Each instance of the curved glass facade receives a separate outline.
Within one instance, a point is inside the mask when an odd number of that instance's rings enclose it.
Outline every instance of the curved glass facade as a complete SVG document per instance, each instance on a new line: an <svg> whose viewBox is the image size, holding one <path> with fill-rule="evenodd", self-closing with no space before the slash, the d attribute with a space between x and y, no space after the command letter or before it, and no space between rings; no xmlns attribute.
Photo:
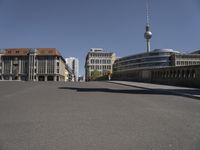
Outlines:
<svg viewBox="0 0 200 150"><path fill-rule="evenodd" d="M176 51L174 51L171 49L157 49L155 50L154 50L149 53L142 53L140 54L132 55L117 59L114 64L113 67L113 72L117 72L140 69L157 68L170 66L171 64L171 54L176 53L180 53Z"/></svg>

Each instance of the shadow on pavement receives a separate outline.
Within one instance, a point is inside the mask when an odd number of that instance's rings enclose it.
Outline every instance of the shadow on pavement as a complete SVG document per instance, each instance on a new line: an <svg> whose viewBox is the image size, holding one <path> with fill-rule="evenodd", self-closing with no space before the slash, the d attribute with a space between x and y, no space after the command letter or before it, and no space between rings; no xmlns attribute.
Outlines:
<svg viewBox="0 0 200 150"><path fill-rule="evenodd" d="M69 87L59 87L59 89L76 90L78 92L103 92L116 93L133 94L143 94L164 95L168 95L181 96L194 99L196 100L200 100L200 90L196 89L188 89L190 90L182 89L175 89L177 90L171 89L164 89L166 90L158 89L148 89L144 88L138 89L118 89L100 88L87 88Z"/></svg>

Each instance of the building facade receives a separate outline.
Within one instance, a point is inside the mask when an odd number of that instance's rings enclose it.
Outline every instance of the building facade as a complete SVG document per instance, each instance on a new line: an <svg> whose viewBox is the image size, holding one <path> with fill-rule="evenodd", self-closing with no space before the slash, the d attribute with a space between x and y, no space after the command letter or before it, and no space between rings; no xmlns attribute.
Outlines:
<svg viewBox="0 0 200 150"><path fill-rule="evenodd" d="M159 80L155 78L161 78L164 83L164 79L179 78L184 78L197 79L196 75L198 75L198 73L196 74L195 72L199 72L198 67L199 69L200 61L200 54L196 53L192 53L188 54L178 52L171 49L157 49L147 53L142 53L134 55L132 55L120 58L116 60L113 66L113 79L117 80L121 80L146 81L157 81ZM194 72L193 68L196 68Z"/></svg>
<svg viewBox="0 0 200 150"><path fill-rule="evenodd" d="M65 77L65 81L69 81L72 82L70 81L74 82L75 81L75 77L74 74L70 68L66 65Z"/></svg>
<svg viewBox="0 0 200 150"><path fill-rule="evenodd" d="M4 51L0 50L0 80L2 80L2 58L3 52Z"/></svg>
<svg viewBox="0 0 200 150"><path fill-rule="evenodd" d="M103 76L108 74L109 72L111 75L113 68L113 64L116 59L116 54L112 52L104 52L103 49L99 48L91 48L86 57L85 64L85 80L87 81L91 80L92 74L93 71L97 70L100 74L100 76Z"/></svg>
<svg viewBox="0 0 200 150"><path fill-rule="evenodd" d="M156 49L148 53L139 53L141 54L132 55L120 58L116 60L113 66L113 70L115 74L116 73L126 71L131 71L141 69L146 69L161 68L173 66L183 66L196 65L200 65L200 54L196 53L185 54L171 49Z"/></svg>
<svg viewBox="0 0 200 150"><path fill-rule="evenodd" d="M120 58L116 60L113 66L113 70L115 74L116 73L126 71L136 70L141 69L158 68L166 67L171 66L171 55L174 54L178 54L180 53L171 49L156 49L152 51L147 53L142 53L128 56Z"/></svg>
<svg viewBox="0 0 200 150"><path fill-rule="evenodd" d="M185 66L196 65L200 65L200 53L193 53L189 54L173 54L171 57L172 66Z"/></svg>
<svg viewBox="0 0 200 150"><path fill-rule="evenodd" d="M75 77L74 76L74 81L78 81L79 73L79 60L77 58L73 57L70 57L65 59L67 65L71 70Z"/></svg>
<svg viewBox="0 0 200 150"><path fill-rule="evenodd" d="M5 49L1 50L1 70L0 79L3 80L13 80L32 81L65 81L66 67L65 61L59 52L56 48L14 48L12 49Z"/></svg>

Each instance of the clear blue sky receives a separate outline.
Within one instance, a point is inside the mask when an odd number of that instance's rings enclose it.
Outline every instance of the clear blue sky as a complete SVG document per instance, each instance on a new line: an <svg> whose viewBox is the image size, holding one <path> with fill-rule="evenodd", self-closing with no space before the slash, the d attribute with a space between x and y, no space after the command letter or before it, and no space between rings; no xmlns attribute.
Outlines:
<svg viewBox="0 0 200 150"><path fill-rule="evenodd" d="M120 57L146 51L146 46L144 38L144 29L146 21L145 16L146 0L0 0L0 48L15 48L28 47L32 48L53 47L58 48L64 58L73 56L78 58L80 61L80 73L84 75L84 69L85 57L90 48L97 47L102 48L107 51L115 52ZM200 0L149 0L151 19L151 30L153 34L151 42L151 49L160 48L170 48L184 52L188 52L200 49Z"/></svg>

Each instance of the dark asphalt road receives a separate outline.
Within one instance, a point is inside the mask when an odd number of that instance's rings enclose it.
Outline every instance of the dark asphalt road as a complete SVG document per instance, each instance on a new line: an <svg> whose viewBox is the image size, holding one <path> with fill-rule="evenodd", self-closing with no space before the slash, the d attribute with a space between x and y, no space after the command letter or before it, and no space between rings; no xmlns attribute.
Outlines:
<svg viewBox="0 0 200 150"><path fill-rule="evenodd" d="M80 83L44 82L0 82L0 150L200 150L200 101L190 98L180 96L172 95L168 93L119 85L111 83L101 82Z"/></svg>

